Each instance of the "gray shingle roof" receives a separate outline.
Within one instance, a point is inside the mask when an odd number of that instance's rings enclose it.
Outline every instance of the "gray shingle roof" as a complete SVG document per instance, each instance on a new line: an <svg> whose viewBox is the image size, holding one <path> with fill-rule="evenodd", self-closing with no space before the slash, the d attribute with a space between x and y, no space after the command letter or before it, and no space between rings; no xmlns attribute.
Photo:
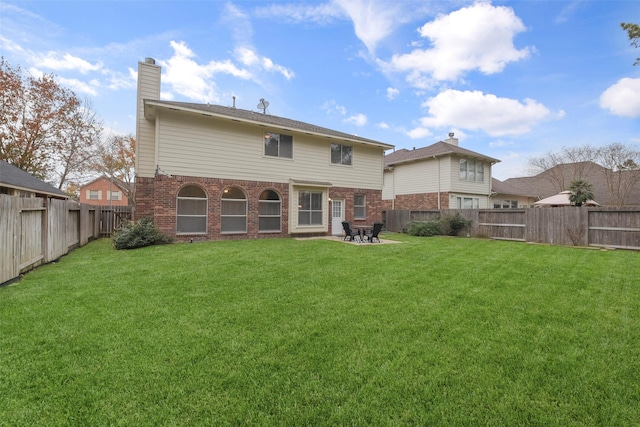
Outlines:
<svg viewBox="0 0 640 427"><path fill-rule="evenodd" d="M408 162L435 157L457 154L461 156L477 158L494 162L499 162L499 160L443 141L440 141L429 146L412 150L402 149L396 151L388 154L385 157L385 167L402 163Z"/></svg>
<svg viewBox="0 0 640 427"><path fill-rule="evenodd" d="M499 194L510 195L524 196L531 197L535 197L535 195L527 191L505 182L503 182L495 178L492 178L492 191Z"/></svg>
<svg viewBox="0 0 640 427"><path fill-rule="evenodd" d="M68 198L67 194L60 190L7 162L0 160L0 186L23 190L30 190L34 192L61 197Z"/></svg>
<svg viewBox="0 0 640 427"><path fill-rule="evenodd" d="M145 106L174 109L184 111L188 111L250 123L262 125L268 125L280 128L284 130L293 130L322 136L326 136L371 145L379 146L385 150L393 148L393 145L370 139L361 137L330 129L299 121L282 117L236 108L217 105L183 102L154 100L144 99ZM145 116L149 117L153 115L153 111L147 111L145 108Z"/></svg>

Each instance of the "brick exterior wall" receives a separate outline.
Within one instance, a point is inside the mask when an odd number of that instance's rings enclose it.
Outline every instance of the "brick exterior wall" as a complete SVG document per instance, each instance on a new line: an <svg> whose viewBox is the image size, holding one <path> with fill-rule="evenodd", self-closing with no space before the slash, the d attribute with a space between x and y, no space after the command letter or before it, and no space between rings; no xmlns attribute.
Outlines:
<svg viewBox="0 0 640 427"><path fill-rule="evenodd" d="M289 237L289 183L283 183L177 176L168 177L160 175L154 178L136 178L136 200L135 219L150 217L161 232L180 241L191 241L249 239L280 237ZM176 220L177 195L181 189L188 185L195 185L205 190L208 198L207 234L176 234L177 218ZM382 198L381 191L334 187L329 189L329 198L345 198L345 219L356 224L365 224L369 225L382 220ZM220 228L221 199L224 189L229 187L237 187L242 189L247 196L248 212L246 233L222 234ZM280 195L282 211L280 232L260 232L258 211L259 197L264 190L274 190ZM355 193L366 195L367 220L353 221L354 199ZM327 235L331 234L331 204L329 204L328 217L329 225ZM295 236L304 236L296 233Z"/></svg>
<svg viewBox="0 0 640 427"><path fill-rule="evenodd" d="M88 184L80 188L79 195L79 199L80 203L93 205L108 206L110 205L115 206L128 206L128 199L126 193L119 187L115 184L111 184L108 179L99 179ZM87 198L87 190L101 191L101 199L91 199ZM120 192L121 200L108 200L108 191Z"/></svg>
<svg viewBox="0 0 640 427"><path fill-rule="evenodd" d="M394 209L399 210L423 210L438 209L438 193L423 193L419 194L396 195L395 203L391 200L384 200L383 210L390 210ZM449 192L440 192L440 209L449 209Z"/></svg>

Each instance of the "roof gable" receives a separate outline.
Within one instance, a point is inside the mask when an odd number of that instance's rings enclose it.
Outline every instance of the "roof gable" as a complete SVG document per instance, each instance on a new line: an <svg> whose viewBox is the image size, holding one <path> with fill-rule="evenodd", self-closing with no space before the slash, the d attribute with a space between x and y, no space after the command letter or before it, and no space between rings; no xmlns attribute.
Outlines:
<svg viewBox="0 0 640 427"><path fill-rule="evenodd" d="M469 157L476 158L492 162L499 162L499 160L449 143L443 141L439 141L429 146L412 150L402 149L385 155L385 167L410 162L431 159L435 157L458 155L464 157Z"/></svg>

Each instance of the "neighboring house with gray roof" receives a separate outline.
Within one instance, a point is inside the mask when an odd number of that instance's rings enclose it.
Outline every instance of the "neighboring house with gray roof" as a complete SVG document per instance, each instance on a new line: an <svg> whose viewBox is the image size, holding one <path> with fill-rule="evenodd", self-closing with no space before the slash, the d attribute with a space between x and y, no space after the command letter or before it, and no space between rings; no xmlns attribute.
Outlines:
<svg viewBox="0 0 640 427"><path fill-rule="evenodd" d="M382 219L382 197L384 152L394 147L385 143L290 119L238 108L215 105L160 100L161 69L151 57L138 64L136 171L136 218L151 217L161 231L181 241L342 234L342 220L369 225Z"/></svg>
<svg viewBox="0 0 640 427"><path fill-rule="evenodd" d="M517 208L532 207L535 202L540 198L508 183L492 178L492 203L494 209L502 209Z"/></svg>
<svg viewBox="0 0 640 427"><path fill-rule="evenodd" d="M69 199L68 195L62 191L43 181L35 177L29 173L5 161L0 160L0 194L4 194L29 198L33 198L37 197L44 198Z"/></svg>
<svg viewBox="0 0 640 427"><path fill-rule="evenodd" d="M403 149L386 154L384 164L384 175L383 198L387 210L405 210L488 208L493 206L491 200L492 166L500 160L460 147L453 133L449 133L449 138L426 147L411 150Z"/></svg>

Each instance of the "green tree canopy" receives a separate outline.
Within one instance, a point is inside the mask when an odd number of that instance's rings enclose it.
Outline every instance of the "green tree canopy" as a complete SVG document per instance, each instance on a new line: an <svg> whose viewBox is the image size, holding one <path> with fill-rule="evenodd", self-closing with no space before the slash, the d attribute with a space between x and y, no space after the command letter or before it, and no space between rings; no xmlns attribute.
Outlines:
<svg viewBox="0 0 640 427"><path fill-rule="evenodd" d="M630 23L620 23L623 30L627 31L630 42L630 44L636 48L640 46L640 27L638 24ZM635 63L633 64L634 66L640 64L640 58L637 58Z"/></svg>
<svg viewBox="0 0 640 427"><path fill-rule="evenodd" d="M592 185L583 180L577 180L572 182L569 188L571 192L569 199L572 204L576 206L581 206L589 200L593 200L594 196L593 194Z"/></svg>

